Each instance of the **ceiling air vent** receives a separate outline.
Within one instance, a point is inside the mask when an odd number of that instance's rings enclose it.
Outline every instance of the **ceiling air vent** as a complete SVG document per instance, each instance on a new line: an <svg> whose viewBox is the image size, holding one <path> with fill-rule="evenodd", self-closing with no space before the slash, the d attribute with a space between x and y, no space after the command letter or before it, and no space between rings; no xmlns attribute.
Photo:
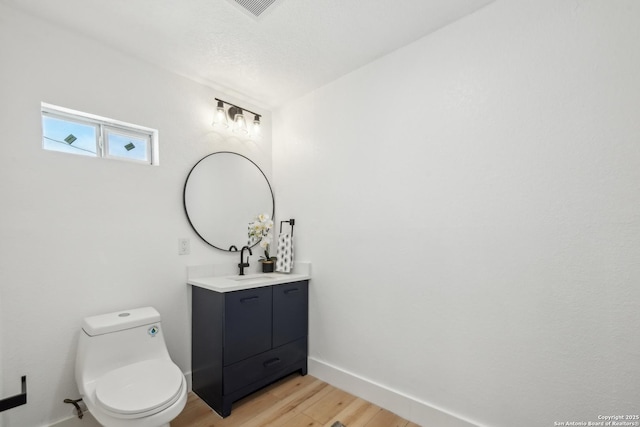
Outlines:
<svg viewBox="0 0 640 427"><path fill-rule="evenodd" d="M229 0L230 3L237 7L242 11L250 16L255 19L257 19L263 16L269 8L273 9L275 5L281 2L283 0Z"/></svg>

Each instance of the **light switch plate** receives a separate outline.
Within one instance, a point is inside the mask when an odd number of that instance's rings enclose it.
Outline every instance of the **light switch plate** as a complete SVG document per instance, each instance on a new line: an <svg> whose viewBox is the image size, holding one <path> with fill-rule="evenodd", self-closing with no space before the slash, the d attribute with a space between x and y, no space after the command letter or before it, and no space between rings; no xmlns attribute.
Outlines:
<svg viewBox="0 0 640 427"><path fill-rule="evenodd" d="M182 238L178 239L178 254L181 255L186 255L190 253L190 242L188 238Z"/></svg>

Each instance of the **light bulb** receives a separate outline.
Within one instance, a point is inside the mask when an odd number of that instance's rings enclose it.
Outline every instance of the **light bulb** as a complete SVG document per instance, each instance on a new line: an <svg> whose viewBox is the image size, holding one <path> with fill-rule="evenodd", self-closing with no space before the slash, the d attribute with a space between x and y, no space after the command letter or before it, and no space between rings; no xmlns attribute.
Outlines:
<svg viewBox="0 0 640 427"><path fill-rule="evenodd" d="M261 127L260 116L256 115L254 120L253 122L252 131L252 135L255 139L259 139L261 136Z"/></svg>
<svg viewBox="0 0 640 427"><path fill-rule="evenodd" d="M238 111L235 115L234 117L234 121L235 125L233 131L237 133L246 134L248 133L247 127L244 115L243 114L241 109L238 109Z"/></svg>
<svg viewBox="0 0 640 427"><path fill-rule="evenodd" d="M228 124L227 115L222 101L218 101L218 105L216 111L214 115L213 125L219 127L224 128L228 128Z"/></svg>

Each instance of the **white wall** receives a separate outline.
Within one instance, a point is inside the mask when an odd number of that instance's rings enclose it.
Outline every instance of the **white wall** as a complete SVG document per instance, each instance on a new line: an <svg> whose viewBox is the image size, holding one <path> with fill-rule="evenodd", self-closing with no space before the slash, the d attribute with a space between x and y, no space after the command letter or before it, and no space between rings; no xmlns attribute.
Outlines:
<svg viewBox="0 0 640 427"><path fill-rule="evenodd" d="M2 342L3 340L3 336L2 332L3 330L2 319L2 315L0 315L0 399L7 397L4 393L4 373L2 368L3 364L3 346ZM0 289L0 311L2 308L2 293ZM2 420L2 416L0 416L0 427L5 426Z"/></svg>
<svg viewBox="0 0 640 427"><path fill-rule="evenodd" d="M640 25L640 3L633 0L532 0L515 2L500 0L480 11L284 106L274 113L274 177L281 209L296 217L297 256L314 262L311 301L311 358L420 401L486 426L551 426L556 421L597 421L597 415L637 414L640 378L640 208Z"/></svg>
<svg viewBox="0 0 640 427"><path fill-rule="evenodd" d="M186 220L182 205L182 188L189 170L201 157L215 151L231 150L249 156L271 176L270 114L264 110L265 136L260 144L235 140L213 133L210 125L215 105L213 98L226 96L111 50L99 44L31 18L0 4L0 130L2 137L0 156L0 313L3 381L7 395L19 392L20 375L28 375L28 404L0 414L4 427L43 426L72 415L72 406L63 404L62 399L79 397L73 373L77 337L82 317L150 304L160 311L170 354L184 372L190 371L190 324L186 280L186 266L215 262L235 262L237 257L214 249L199 241ZM159 129L160 145L160 166L152 167L44 151L41 147L40 106L41 101ZM178 239L182 237L190 238L192 255L178 257Z"/></svg>

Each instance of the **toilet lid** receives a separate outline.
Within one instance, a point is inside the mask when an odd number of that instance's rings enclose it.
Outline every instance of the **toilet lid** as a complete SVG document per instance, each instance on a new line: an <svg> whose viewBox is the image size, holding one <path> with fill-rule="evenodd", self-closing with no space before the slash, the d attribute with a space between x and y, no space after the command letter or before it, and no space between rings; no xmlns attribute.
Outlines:
<svg viewBox="0 0 640 427"><path fill-rule="evenodd" d="M136 363L111 371L99 379L96 385L96 400L104 409L124 416L144 413L156 409L161 410L178 398L182 389L183 375L179 368L172 361L162 360L152 360Z"/></svg>

